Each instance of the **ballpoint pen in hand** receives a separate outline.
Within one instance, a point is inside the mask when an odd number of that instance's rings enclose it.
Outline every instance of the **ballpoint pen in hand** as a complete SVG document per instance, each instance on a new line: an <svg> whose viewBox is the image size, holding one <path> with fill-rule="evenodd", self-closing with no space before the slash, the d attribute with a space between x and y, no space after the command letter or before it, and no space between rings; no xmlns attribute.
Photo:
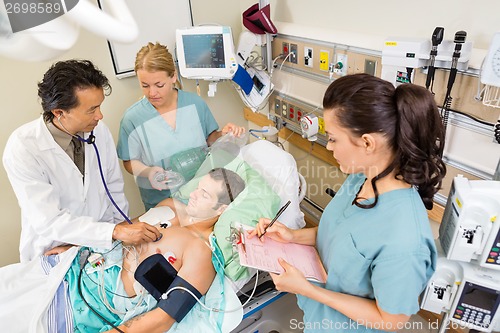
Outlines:
<svg viewBox="0 0 500 333"><path fill-rule="evenodd" d="M271 221L265 228L263 233L259 236L259 239L266 233L267 229L273 225L283 212L284 212L291 202L289 199L286 204L280 208L276 215Z"/></svg>

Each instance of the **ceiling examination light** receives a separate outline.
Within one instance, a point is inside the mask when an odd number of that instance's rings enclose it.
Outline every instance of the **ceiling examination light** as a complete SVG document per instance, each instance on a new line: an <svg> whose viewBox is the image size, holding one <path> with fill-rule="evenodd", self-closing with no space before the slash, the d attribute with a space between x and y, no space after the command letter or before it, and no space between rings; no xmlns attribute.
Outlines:
<svg viewBox="0 0 500 333"><path fill-rule="evenodd" d="M94 33L116 42L128 43L133 41L138 37L139 31L137 25L124 0L105 0L103 8L106 12L100 9L86 0L53 0L40 3L36 7L22 6L8 0L4 0L5 6L0 6L0 55L23 61L43 61L52 59L62 54L73 46L78 38L79 30L81 26Z"/></svg>

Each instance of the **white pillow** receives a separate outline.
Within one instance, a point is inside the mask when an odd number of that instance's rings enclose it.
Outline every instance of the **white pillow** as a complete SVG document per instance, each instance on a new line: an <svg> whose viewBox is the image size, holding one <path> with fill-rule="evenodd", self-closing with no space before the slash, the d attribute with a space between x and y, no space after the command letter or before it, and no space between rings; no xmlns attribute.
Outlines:
<svg viewBox="0 0 500 333"><path fill-rule="evenodd" d="M305 226L304 215L301 211L299 206L300 202L299 196L300 188L300 181L298 172L296 162L292 155L267 140L258 140L241 148L240 155L251 167L259 172L273 190L278 194L281 199L281 207L290 199L291 203L278 220L291 228L298 229Z"/></svg>

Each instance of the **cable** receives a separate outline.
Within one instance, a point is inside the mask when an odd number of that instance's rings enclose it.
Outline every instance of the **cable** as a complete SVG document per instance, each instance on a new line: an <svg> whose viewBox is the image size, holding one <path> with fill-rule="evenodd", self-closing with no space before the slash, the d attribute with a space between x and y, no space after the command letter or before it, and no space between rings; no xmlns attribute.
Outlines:
<svg viewBox="0 0 500 333"><path fill-rule="evenodd" d="M251 135L258 139L263 139L263 138L258 136L255 134L253 133L256 132L261 133L265 133L269 131L270 130L262 130L250 129L249 132Z"/></svg>
<svg viewBox="0 0 500 333"><path fill-rule="evenodd" d="M135 250L136 254L136 262L142 251L142 243L141 246L141 251L137 252L136 248L133 246L124 246L123 245L122 250L127 250L129 254L130 252L129 247L131 247ZM116 296L130 299L136 297L134 296L125 296L114 292L108 289L105 289L105 291ZM118 245L122 244L122 241L116 241L116 244L109 250L105 252L99 254L104 257L107 254L113 251ZM85 273L88 280L89 280L93 283L99 286L101 286L99 283L93 280L86 270L84 270ZM104 265L99 267L104 268ZM95 252L93 253L97 253L99 252ZM123 258L123 253L122 256Z"/></svg>
<svg viewBox="0 0 500 333"><path fill-rule="evenodd" d="M256 281L254 285L254 287L250 296L246 301L246 302L239 306L233 309L227 310L220 309L207 307L206 305L202 303L200 299L190 290L184 287L180 286L176 286L170 289L161 296L162 299L167 299L169 294L173 291L176 290L183 290L187 292L205 309L209 311L227 313L234 312L239 310L243 308L252 298L256 290L258 283L258 270L256 273Z"/></svg>
<svg viewBox="0 0 500 333"><path fill-rule="evenodd" d="M292 53L293 52L289 52L283 60L280 66L280 69L281 71L284 64L287 60L287 59Z"/></svg>
<svg viewBox="0 0 500 333"><path fill-rule="evenodd" d="M246 60L244 64L246 68L251 67L256 68L260 67L259 68L264 71L267 70L263 57L256 52L257 51L252 51ZM258 56L254 56L254 54L256 55Z"/></svg>
<svg viewBox="0 0 500 333"><path fill-rule="evenodd" d="M281 54L279 55L273 59L272 63L272 67L270 71L270 76L272 79L272 75L275 67L277 67L277 65L275 64L277 60L283 56L283 54Z"/></svg>
<svg viewBox="0 0 500 333"><path fill-rule="evenodd" d="M116 296L124 298L133 298L136 296L127 296L118 294L108 289L105 289L105 291ZM100 284L92 279L92 277L85 271L87 270L82 270L84 271L87 278L90 281L96 285L100 286Z"/></svg>
<svg viewBox="0 0 500 333"><path fill-rule="evenodd" d="M479 123L489 126L494 126L495 124L478 118L464 112L456 110L450 109L449 110L449 111L462 115L471 119Z"/></svg>
<svg viewBox="0 0 500 333"><path fill-rule="evenodd" d="M83 260L83 264L80 267L80 271L78 279L78 291L79 295L84 302L91 311L107 324L111 326L114 329L121 333L125 333L125 332L121 330L113 324L110 322L94 309L87 301L83 295L81 287L82 279L82 272L87 260L90 255L90 251L87 256L88 257Z"/></svg>
<svg viewBox="0 0 500 333"><path fill-rule="evenodd" d="M112 294L120 297L129 299L134 297L123 296L107 290L105 287L104 274L104 265L102 265L100 271L100 276L101 284L97 284L98 288L98 293L101 299L108 310L117 315L124 315L129 311L133 311L141 305L144 299L144 292L141 292L139 297L135 305L132 309L128 309L124 312L120 311L116 309L110 304L106 295L107 291Z"/></svg>
<svg viewBox="0 0 500 333"><path fill-rule="evenodd" d="M494 124L494 136L496 141L500 144L500 119L499 119L496 124L495 126Z"/></svg>
<svg viewBox="0 0 500 333"><path fill-rule="evenodd" d="M252 109L252 111L257 112L261 110L267 105L267 101L263 101L260 105L256 105L251 102L248 98L248 94L247 96L242 89L233 82L231 82L243 101L246 106ZM273 93L274 92L274 88L270 91L269 95Z"/></svg>
<svg viewBox="0 0 500 333"><path fill-rule="evenodd" d="M100 156L96 145L95 142L91 142L95 150L98 162L99 169L102 182L104 186L106 192L109 198L114 206L129 224L133 224L129 218L120 208L116 203L111 195L106 183L103 172L101 162Z"/></svg>
<svg viewBox="0 0 500 333"><path fill-rule="evenodd" d="M454 54L453 52L452 60L448 82L447 86L447 90L443 104L442 113L444 132L446 135L446 129L448 121L450 107L452 102L451 91L456 77L457 71L457 66L461 51L462 45L465 41L467 34L465 31L457 31L454 38L455 45Z"/></svg>
<svg viewBox="0 0 500 333"><path fill-rule="evenodd" d="M274 85L270 90L266 95L267 95L267 97L258 105L253 104L251 100L248 99L248 95L241 89L242 88L233 82L235 81L231 81L231 82L233 86L240 96L245 105L250 108L255 112L257 112L263 109L268 103L268 95L269 97L274 91Z"/></svg>

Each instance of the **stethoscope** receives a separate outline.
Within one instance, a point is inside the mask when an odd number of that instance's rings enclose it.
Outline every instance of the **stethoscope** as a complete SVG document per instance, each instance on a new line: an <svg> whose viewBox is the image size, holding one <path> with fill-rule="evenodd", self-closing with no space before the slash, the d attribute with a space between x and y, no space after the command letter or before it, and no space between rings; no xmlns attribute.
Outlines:
<svg viewBox="0 0 500 333"><path fill-rule="evenodd" d="M109 190L103 174L102 166L99 152L97 147L95 143L95 137L92 130L88 138L87 139L83 138L77 134L71 134L65 127L60 120L61 116L60 114L57 118L57 120L63 131L82 142L84 142L93 146L96 153L101 179L107 195L111 201L114 206L129 224L133 224L129 218L121 209L116 203L111 194Z"/></svg>

